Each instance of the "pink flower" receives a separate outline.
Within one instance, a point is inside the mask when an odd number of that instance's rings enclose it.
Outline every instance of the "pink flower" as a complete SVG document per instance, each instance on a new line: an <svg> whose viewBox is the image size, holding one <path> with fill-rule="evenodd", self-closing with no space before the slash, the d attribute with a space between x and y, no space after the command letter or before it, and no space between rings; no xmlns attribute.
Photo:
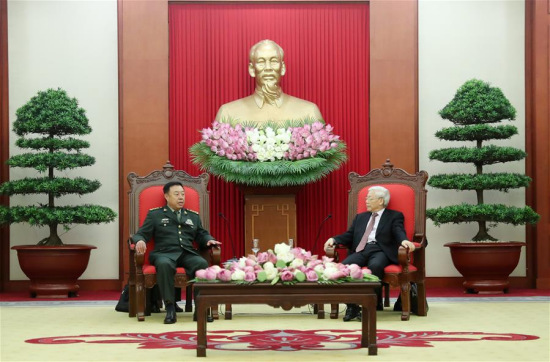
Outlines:
<svg viewBox="0 0 550 362"><path fill-rule="evenodd" d="M318 274L314 271L316 270L311 269L307 269L304 273L305 273L307 280L308 281L313 282L318 280Z"/></svg>
<svg viewBox="0 0 550 362"><path fill-rule="evenodd" d="M363 273L360 267L355 264L353 264L349 266L350 272L350 277L354 279L362 279L363 277Z"/></svg>
<svg viewBox="0 0 550 362"><path fill-rule="evenodd" d="M246 271L245 274L244 280L248 282L252 282L256 280L256 273L252 270L250 271Z"/></svg>
<svg viewBox="0 0 550 362"><path fill-rule="evenodd" d="M276 255L272 253L268 253L268 261L274 264L276 264L277 260L277 256Z"/></svg>
<svg viewBox="0 0 550 362"><path fill-rule="evenodd" d="M268 261L268 253L266 252L259 252L257 256L257 262L261 264L262 264Z"/></svg>
<svg viewBox="0 0 550 362"><path fill-rule="evenodd" d="M294 275L290 270L286 269L285 269L281 272L281 276L280 277L282 281L291 281L294 279Z"/></svg>
<svg viewBox="0 0 550 362"><path fill-rule="evenodd" d="M338 280L338 279L346 277L347 275L346 273L340 270L337 270L337 271L330 275L330 280Z"/></svg>
<svg viewBox="0 0 550 362"><path fill-rule="evenodd" d="M195 272L195 277L199 279L206 279L206 269L200 269Z"/></svg>
<svg viewBox="0 0 550 362"><path fill-rule="evenodd" d="M223 269L218 272L217 278L221 281L227 282L231 281L231 271L226 269Z"/></svg>

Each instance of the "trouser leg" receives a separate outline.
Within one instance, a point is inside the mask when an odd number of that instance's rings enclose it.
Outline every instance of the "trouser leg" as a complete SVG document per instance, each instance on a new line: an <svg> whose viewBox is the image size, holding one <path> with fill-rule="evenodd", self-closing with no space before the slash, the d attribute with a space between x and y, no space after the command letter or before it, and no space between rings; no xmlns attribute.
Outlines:
<svg viewBox="0 0 550 362"><path fill-rule="evenodd" d="M156 268L157 276L157 282L162 298L165 302L174 303L175 301L174 277L176 270L176 262L166 257L160 257L155 258L154 264Z"/></svg>

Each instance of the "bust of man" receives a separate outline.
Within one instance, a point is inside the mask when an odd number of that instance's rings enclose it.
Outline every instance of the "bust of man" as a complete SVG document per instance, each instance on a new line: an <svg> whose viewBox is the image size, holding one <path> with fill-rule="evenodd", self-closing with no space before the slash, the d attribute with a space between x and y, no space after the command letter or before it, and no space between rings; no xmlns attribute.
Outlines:
<svg viewBox="0 0 550 362"><path fill-rule="evenodd" d="M281 89L280 82L286 71L283 49L272 40L262 40L251 47L249 54L249 64L248 68L250 76L255 79L255 91L252 95L225 104L220 107L216 116L216 121L225 122L230 121L239 123L248 122L254 122L259 125L267 123L281 123L291 120L322 120L322 116L318 108L314 103L285 94Z"/></svg>

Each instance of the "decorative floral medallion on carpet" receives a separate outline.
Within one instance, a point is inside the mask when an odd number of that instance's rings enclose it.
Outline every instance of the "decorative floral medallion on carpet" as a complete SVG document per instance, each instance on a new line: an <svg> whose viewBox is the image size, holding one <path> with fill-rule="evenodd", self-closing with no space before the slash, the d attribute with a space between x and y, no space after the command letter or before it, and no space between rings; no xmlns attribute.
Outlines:
<svg viewBox="0 0 550 362"><path fill-rule="evenodd" d="M336 350L356 349L360 348L361 330L309 330L277 329L264 331L244 330L225 330L209 332L207 336L208 348L231 351L267 351ZM155 334L128 333L112 334L96 334L69 336L46 337L27 340L26 343L41 344L51 344L55 345L81 343L137 343L140 349L152 349L171 348L196 349L196 331L180 331ZM433 342L496 341L523 341L540 339L538 336L521 334L504 333L464 332L425 331L406 332L391 330L377 330L377 348L404 347L434 347Z"/></svg>

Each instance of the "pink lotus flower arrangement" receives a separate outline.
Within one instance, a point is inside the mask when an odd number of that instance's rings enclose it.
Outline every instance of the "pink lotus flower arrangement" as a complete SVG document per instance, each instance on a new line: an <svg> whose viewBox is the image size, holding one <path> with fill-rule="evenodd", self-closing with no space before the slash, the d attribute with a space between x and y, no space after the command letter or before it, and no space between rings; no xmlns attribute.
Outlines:
<svg viewBox="0 0 550 362"><path fill-rule="evenodd" d="M333 127L318 121L298 127L279 128L275 129L268 126L263 129L250 127L244 127L237 123L234 127L227 123L222 123L215 121L210 128L202 129L202 142L208 146L213 153L231 160L255 161L298 160L314 157L319 153L339 147L339 136L333 134Z"/></svg>
<svg viewBox="0 0 550 362"><path fill-rule="evenodd" d="M333 262L333 259L324 256L320 259L315 255L301 248L291 248L286 243L276 244L274 250L258 253L257 256L251 255L242 258L237 261L226 264L225 268L216 265L196 271L195 281L201 281L247 283L268 282L275 284L280 281L284 284L292 284L299 282L336 283L355 281L379 281L367 267L362 268L355 264L347 265Z"/></svg>
<svg viewBox="0 0 550 362"><path fill-rule="evenodd" d="M259 127L246 123L240 124L213 122L210 128L201 129L201 140L188 148L193 161L201 170L221 178L228 182L254 186L273 187L304 185L319 180L338 168L347 160L346 145L338 136L333 134L333 127L322 122L306 120L302 121L287 121L283 125L269 124Z"/></svg>

